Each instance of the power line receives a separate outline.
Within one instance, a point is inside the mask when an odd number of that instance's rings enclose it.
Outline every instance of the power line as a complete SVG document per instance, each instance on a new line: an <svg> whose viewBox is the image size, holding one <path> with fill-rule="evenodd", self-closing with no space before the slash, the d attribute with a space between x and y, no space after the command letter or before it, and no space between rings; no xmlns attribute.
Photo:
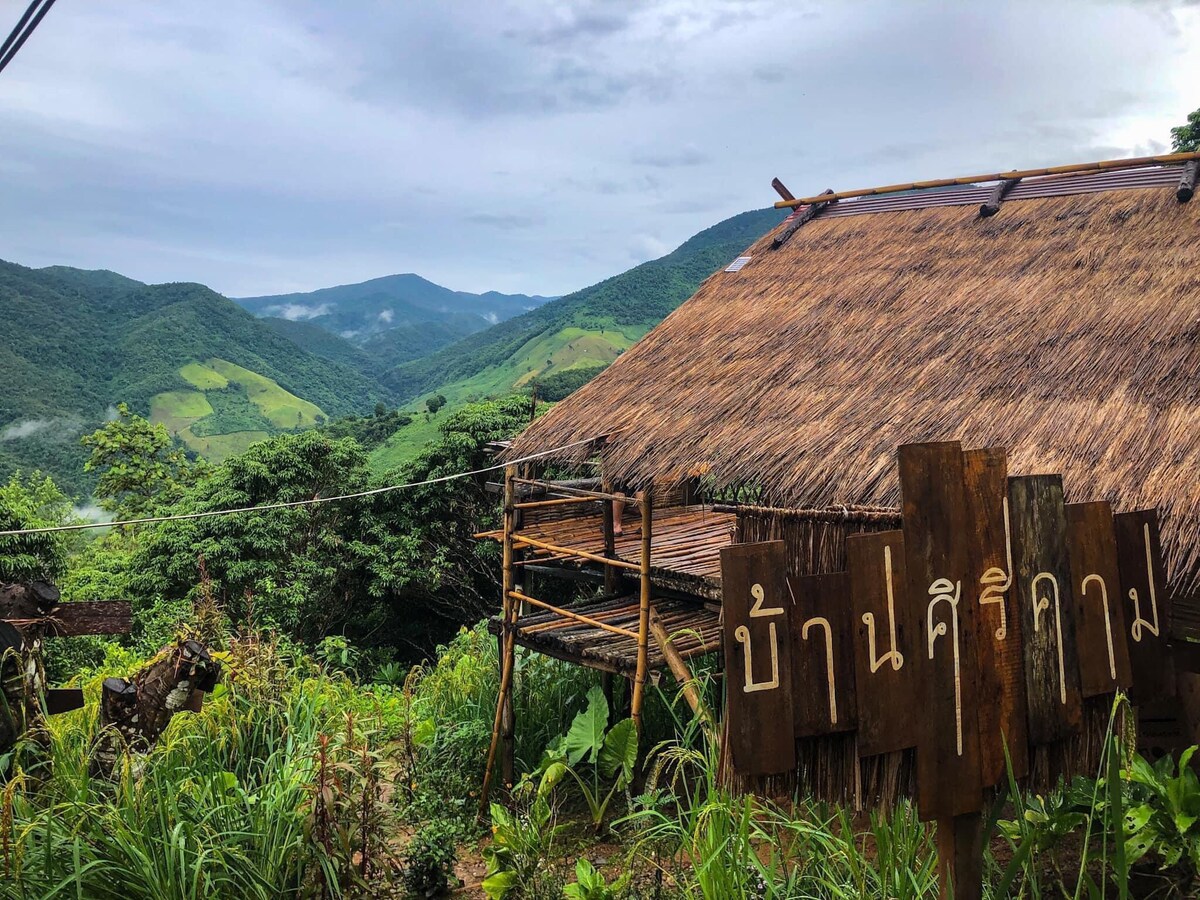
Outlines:
<svg viewBox="0 0 1200 900"><path fill-rule="evenodd" d="M599 435L483 468L399 485L386 486L349 494L330 497L320 497L303 500L165 516L150 517L113 522L98 522L0 531L0 537L75 531L90 529L161 523L313 505L367 497L412 488L442 483L486 473L558 453L579 446L592 443L608 435Z"/></svg>
<svg viewBox="0 0 1200 900"><path fill-rule="evenodd" d="M13 30L0 47L0 73L5 69L39 25L56 0L33 0Z"/></svg>

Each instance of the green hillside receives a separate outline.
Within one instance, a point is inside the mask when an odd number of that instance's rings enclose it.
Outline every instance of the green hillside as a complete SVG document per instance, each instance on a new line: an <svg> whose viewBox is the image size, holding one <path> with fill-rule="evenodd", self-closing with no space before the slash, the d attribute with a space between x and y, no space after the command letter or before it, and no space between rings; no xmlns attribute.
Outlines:
<svg viewBox="0 0 1200 900"><path fill-rule="evenodd" d="M548 390L538 394L555 401L599 372L692 294L704 279L728 263L781 220L782 214L772 208L739 214L697 234L671 253L587 288L568 295L467 338L426 357L396 367L382 376L383 383L411 401L413 421L372 453L372 465L381 470L409 460L436 432L438 418L424 415L423 399L438 393L447 398L450 409L466 401L527 388L532 382L545 383Z"/></svg>
<svg viewBox="0 0 1200 900"><path fill-rule="evenodd" d="M471 336L429 356L396 367L383 375L382 381L399 396L415 398L436 390L448 397L461 392L464 382L473 382L466 390L493 390L513 384L507 380L515 371L517 378L546 369L554 351L577 337L572 327L588 332L605 332L614 349L624 349L661 320L695 291L703 279L728 262L783 218L778 210L766 209L742 213L696 234L670 254L558 299Z"/></svg>
<svg viewBox="0 0 1200 900"><path fill-rule="evenodd" d="M147 285L112 273L56 267L36 270L0 261L0 311L7 326L0 335L0 479L17 468L46 470L71 489L83 493L89 486L81 471L84 455L77 438L95 428L122 400L142 414L157 414L169 419L197 419L202 400L227 418L249 417L247 409L218 399L226 408L216 409L208 392L185 400L180 392L198 392L181 370L189 363L214 360L237 367L248 408L257 409L272 430L295 427L295 420L311 421L316 413L332 416L371 409L376 402L390 400L389 391L361 372L306 351L227 299L198 284ZM217 430L210 430L203 445L221 455L247 439L223 440ZM256 395L275 411L276 422L253 402Z"/></svg>

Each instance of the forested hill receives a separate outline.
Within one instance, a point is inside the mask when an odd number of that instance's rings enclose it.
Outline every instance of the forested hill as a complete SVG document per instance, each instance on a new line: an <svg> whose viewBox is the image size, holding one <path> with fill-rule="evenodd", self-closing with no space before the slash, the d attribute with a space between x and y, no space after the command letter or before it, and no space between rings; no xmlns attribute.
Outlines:
<svg viewBox="0 0 1200 900"><path fill-rule="evenodd" d="M281 409L291 403L290 423L317 416L308 406L329 417L369 408L389 393L367 375L305 351L226 298L199 284L146 285L111 272L54 267L36 270L0 260L0 311L6 326L0 334L0 477L16 468L48 470L70 487L81 488L79 435L95 428L116 403L124 401L143 414L150 413L153 398L194 394L196 384L180 373L183 366L215 359L240 374L234 379L242 388L225 417L236 422L256 414L248 398L270 397ZM267 408L257 429L265 432L273 409ZM225 376L210 375L211 387ZM235 423L248 434L256 430Z"/></svg>
<svg viewBox="0 0 1200 900"><path fill-rule="evenodd" d="M479 330L545 303L548 297L519 294L504 294L492 291L480 294L452 290L410 273L387 276L358 283L325 288L310 292L256 297L235 298L235 302L257 315L309 322L356 343L361 343L371 336L405 326L451 326L453 340ZM441 329L434 327L432 334L441 335Z"/></svg>
<svg viewBox="0 0 1200 900"><path fill-rule="evenodd" d="M780 211L770 208L742 213L701 231L668 255L640 265L611 278L555 300L464 339L430 355L398 366L383 375L382 382L402 398L412 398L459 383L476 379L482 392L577 368L598 368L651 328L692 294L705 278L724 265L782 219ZM573 352L561 353L569 345Z"/></svg>

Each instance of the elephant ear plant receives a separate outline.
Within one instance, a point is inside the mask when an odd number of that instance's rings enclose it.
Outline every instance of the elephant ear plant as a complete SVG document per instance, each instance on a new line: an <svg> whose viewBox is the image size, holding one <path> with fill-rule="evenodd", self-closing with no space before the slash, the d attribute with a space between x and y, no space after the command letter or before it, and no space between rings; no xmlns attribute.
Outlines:
<svg viewBox="0 0 1200 900"><path fill-rule="evenodd" d="M594 686L587 695L588 707L576 716L566 734L551 744L542 765L538 793L544 796L554 790L568 775L578 787L589 810L593 827L599 832L613 797L632 783L638 752L638 737L634 720L626 718L608 728L609 712L607 702L600 688Z"/></svg>

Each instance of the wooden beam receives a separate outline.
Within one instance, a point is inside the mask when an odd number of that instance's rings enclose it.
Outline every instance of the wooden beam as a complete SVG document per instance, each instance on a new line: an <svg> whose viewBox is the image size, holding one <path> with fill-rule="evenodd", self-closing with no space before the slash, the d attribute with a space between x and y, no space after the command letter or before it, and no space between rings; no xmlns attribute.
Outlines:
<svg viewBox="0 0 1200 900"><path fill-rule="evenodd" d="M987 218L993 216L998 212L1003 201L1009 192L1019 184L1021 178L1008 178L996 184L989 198L980 207L980 217Z"/></svg>
<svg viewBox="0 0 1200 900"><path fill-rule="evenodd" d="M694 677L685 662L673 646L671 637L666 630L656 610L652 607L650 611L649 628L673 675L680 685L685 699L695 715L699 716L705 723L712 725L714 720L711 713L703 701L696 686Z"/></svg>
<svg viewBox="0 0 1200 900"><path fill-rule="evenodd" d="M771 185L781 197L783 200L791 200L795 199L793 194L787 188L778 177L772 179Z"/></svg>
<svg viewBox="0 0 1200 900"><path fill-rule="evenodd" d="M500 633L500 681L493 727L480 798L479 812L480 818L487 809L494 766L501 739L502 728L507 720L511 721L509 694L515 660L515 604L511 596L514 584L513 555L513 538L516 467L510 464L505 470L505 485L503 519L502 618Z"/></svg>
<svg viewBox="0 0 1200 900"><path fill-rule="evenodd" d="M62 604L52 609L48 615L46 625L46 635L61 637L108 634L128 634L132 628L132 614L130 601L82 601Z"/></svg>
<svg viewBox="0 0 1200 900"><path fill-rule="evenodd" d="M776 202L775 208L791 208L822 202L929 188L960 185L1061 174L1071 174L1095 170L1114 170L1176 164L1200 159L1200 151L1076 164L1044 168L985 174L852 190Z"/></svg>
<svg viewBox="0 0 1200 900"><path fill-rule="evenodd" d="M772 249L778 249L785 244L796 231L813 219L836 200L826 202L816 201L802 212L778 235L772 240ZM834 194L832 189L827 189L822 196Z"/></svg>
<svg viewBox="0 0 1200 900"><path fill-rule="evenodd" d="M1184 168L1176 193L1177 200L1181 203L1185 203L1191 200L1194 194L1197 180L1200 169L1200 160L1192 159Z"/></svg>

